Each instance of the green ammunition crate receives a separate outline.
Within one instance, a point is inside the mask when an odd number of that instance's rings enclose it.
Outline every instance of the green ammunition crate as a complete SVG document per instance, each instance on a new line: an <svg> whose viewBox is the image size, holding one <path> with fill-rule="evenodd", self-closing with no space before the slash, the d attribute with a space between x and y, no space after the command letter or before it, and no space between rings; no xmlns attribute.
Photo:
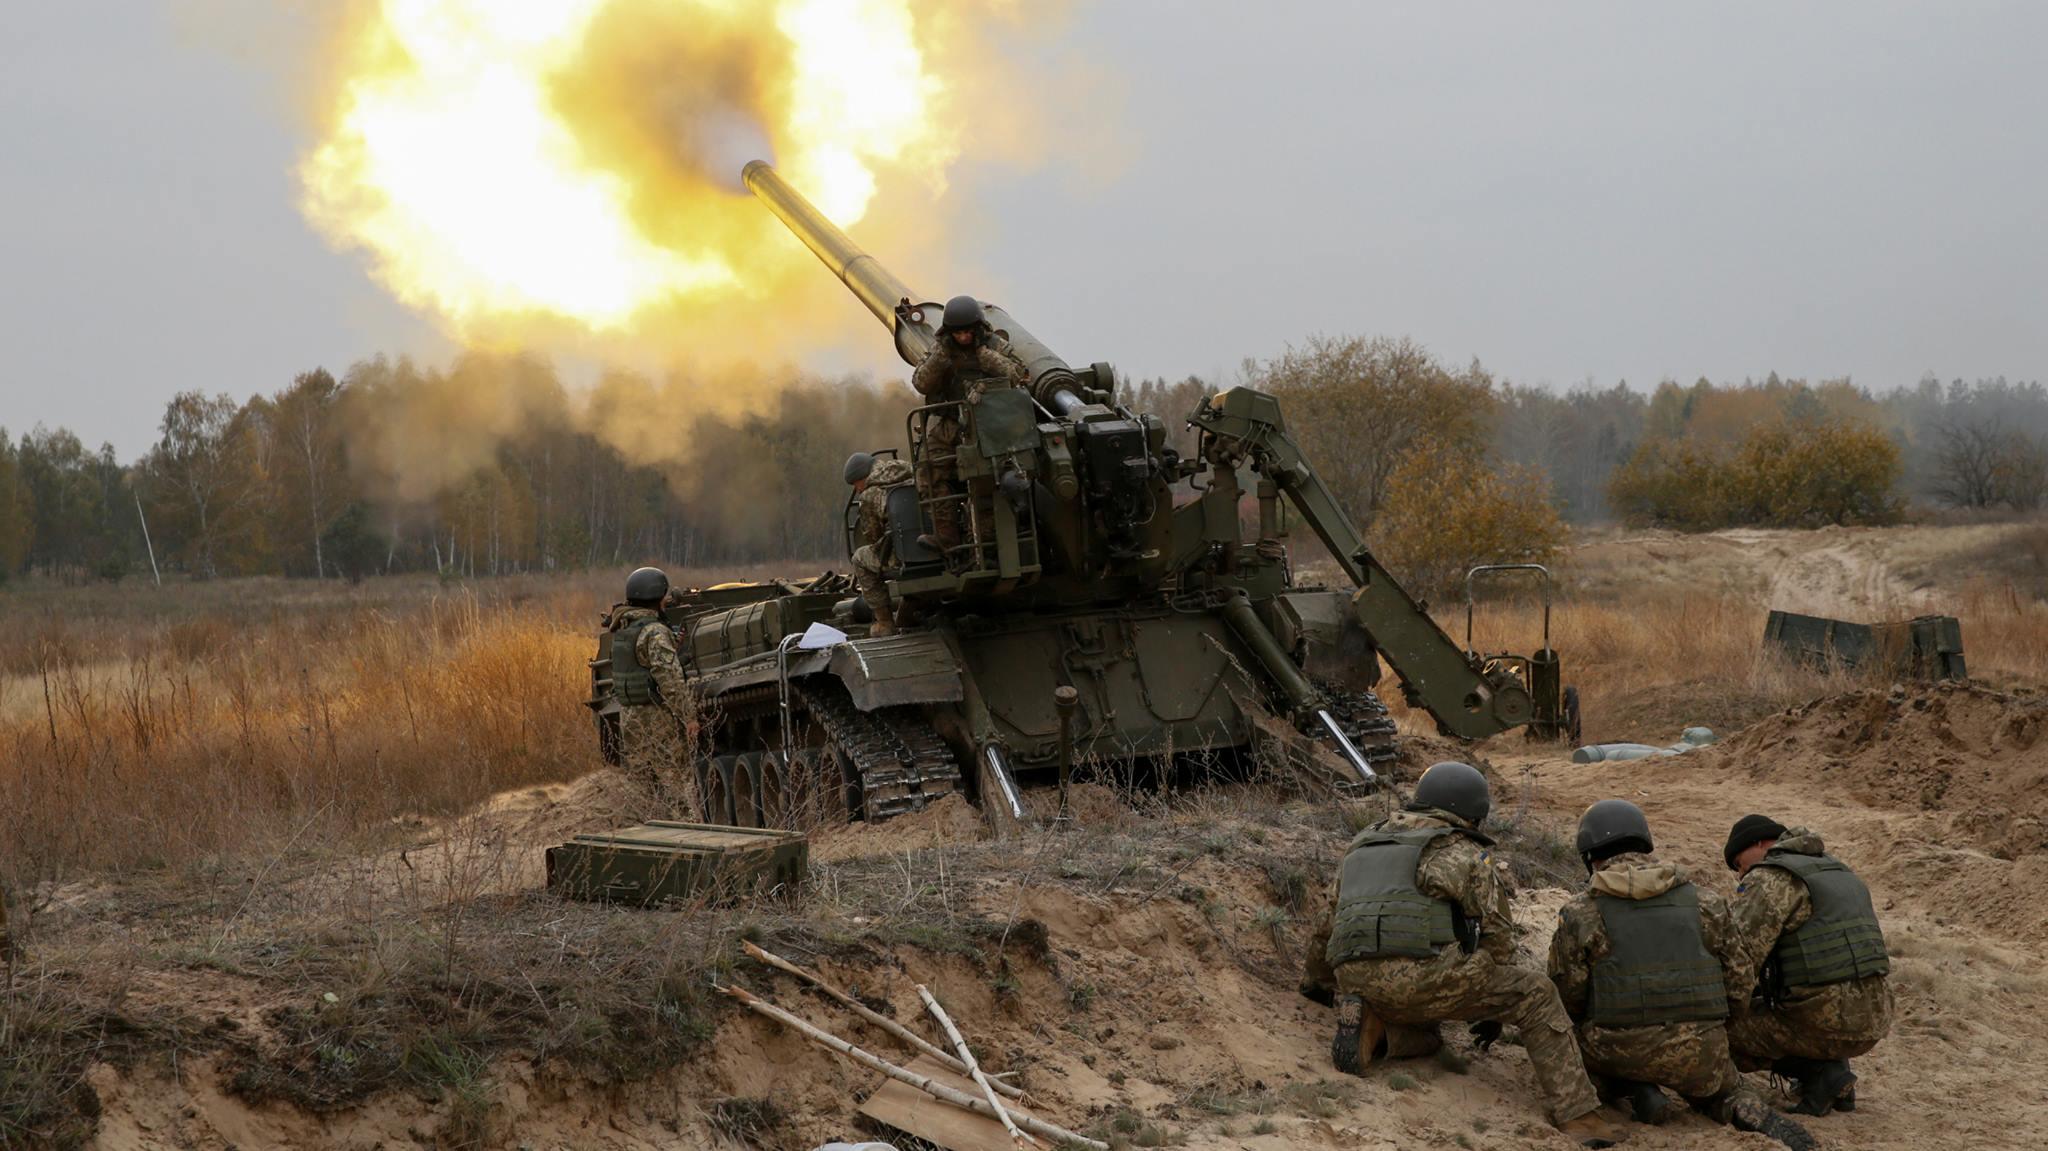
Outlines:
<svg viewBox="0 0 2048 1151"><path fill-rule="evenodd" d="M808 837L795 832L656 820L615 831L580 834L567 843L546 850L548 889L570 898L647 905L667 900L705 899L722 901L799 885L808 871Z"/></svg>

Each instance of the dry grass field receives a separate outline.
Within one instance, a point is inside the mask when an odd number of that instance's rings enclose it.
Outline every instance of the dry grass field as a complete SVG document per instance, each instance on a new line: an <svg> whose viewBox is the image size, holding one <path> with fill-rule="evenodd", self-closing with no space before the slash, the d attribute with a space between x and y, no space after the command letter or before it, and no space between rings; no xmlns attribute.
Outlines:
<svg viewBox="0 0 2048 1151"><path fill-rule="evenodd" d="M540 891L540 847L571 832L635 819L642 800L598 764L583 698L592 627L616 580L610 574L455 583L409 578L350 585L255 581L174 587L14 585L0 591L0 869L16 943L0 1025L0 1147L297 1145L482 1146L653 1146L681 1131L686 1145L771 1146L830 1133L859 1077L773 1033L734 1019L707 981L760 978L736 957L740 938L761 940L902 1000L906 972L933 984L1075 1119L1116 1144L1281 1147L1407 1102L1393 1082L1328 1084L1311 1069L1322 1018L1292 998L1291 979L1343 819L1258 787L1187 796L1139 815L1111 796L1086 809L1090 835L987 842L964 806L821 838L805 902L653 915L554 901ZM1962 615L1972 672L1999 688L2048 684L2048 607L2040 599L2041 529L2009 525L1855 532L1603 536L1583 542L1564 564L1552 635L1586 701L1587 737L1665 742L1690 722L1733 732L1804 702L1874 685L1784 666L1761 651L1763 612L1772 605L1878 619L1940 609ZM1515 840L1523 880L1541 888L1573 880L1557 834L1592 783L1507 737L1472 752L1523 772ZM1546 1146L1541 1132L1483 1117L1524 1113L1511 1069L1458 1070L1462 1056L1425 1069L1415 1091L1480 1099L1468 1142L1515 1149ZM1479 646L1528 650L1540 618L1532 602L1482 603ZM1931 987L1958 945L1941 934L1911 945ZM1672 777L1701 815L1684 842L1709 839L1721 813L1705 791ZM1149 981L1161 956L1200 972L1204 992ZM1874 816L1851 826L1871 845L1921 842ZM1999 987L2034 988L2038 965L2000 959ZM796 1068L765 1110L757 1089L763 1066ZM1787 783L1764 781L1789 806L1820 800ZM1439 606L1446 628L1463 637L1463 607ZM1444 1134L1417 1117L1403 1131L1424 1141ZM687 572L698 584L759 573Z"/></svg>

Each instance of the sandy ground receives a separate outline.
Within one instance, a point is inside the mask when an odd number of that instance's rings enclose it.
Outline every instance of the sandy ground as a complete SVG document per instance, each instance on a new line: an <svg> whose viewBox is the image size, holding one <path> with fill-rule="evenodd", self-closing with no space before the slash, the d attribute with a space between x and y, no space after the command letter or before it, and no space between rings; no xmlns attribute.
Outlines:
<svg viewBox="0 0 2048 1151"><path fill-rule="evenodd" d="M887 861L912 876L981 859L994 865L939 881L942 913L1044 929L1042 954L998 968L956 952L902 944L858 962L830 954L798 955L904 1020L921 1020L914 984L931 985L994 1067L1018 1070L1047 1118L1134 1144L1242 1151L1305 1147L1549 1149L1569 1146L1542 1121L1523 1051L1509 1042L1482 1056L1453 1030L1453 1058L1377 1066L1363 1079L1336 1075L1327 1064L1330 1013L1295 994L1306 917L1276 914L1271 869L1283 861L1326 876L1343 835L1305 806L1178 816L1179 855L1138 863L1137 817L1105 793L1078 797L1079 828L988 842L973 811L957 803L877 827L853 827L819 837L814 858L826 870ZM1858 1063L1859 1110L1809 1122L1825 1148L2036 1148L2048 1143L2048 744L2039 743L2048 697L1967 687L1846 693L1791 709L1685 757L1583 767L1506 739L1480 749L1495 769L1498 808L1566 836L1587 803L1618 795L1644 806L1665 855L1707 885L1733 886L1719 855L1730 822L1751 810L1812 827L1870 883L1885 921L1900 1011L1894 1035ZM831 1136L858 1136L853 1109L878 1080L752 1017L732 1016L694 1064L634 1082L596 1084L515 1058L496 1069L491 1147L624 1149L739 1146L707 1121L715 1099L768 1096L787 1110L788 1123L757 1146L809 1148ZM1587 547L1574 561L1585 579L1711 586L1765 597L1773 607L1843 614L1909 610L1928 594L1929 571L2010 527L1943 531L1619 535ZM329 1116L239 1100L209 1056L126 1071L97 1067L102 1149L447 1146L443 1109L402 1091ZM513 889L535 882L539 846L603 819L620 801L614 785L594 779L499 797L485 825L364 863L394 885L423 867L458 868L472 838L504 834L523 847L480 885ZM249 989L218 973L189 970L138 975L136 995L198 1003L253 1030L261 1024ZM1634 1128L1629 1147L1689 1150L1777 1146L1688 1116L1663 1129ZM748 985L886 1055L893 1047L781 977L743 967ZM1538 963L1564 889L1521 892L1526 958ZM1089 844L1114 842L1105 865L1084 858Z"/></svg>
<svg viewBox="0 0 2048 1151"><path fill-rule="evenodd" d="M1721 746L1678 759L1577 767L1552 754L1496 756L1498 778L1532 780L1530 816L1563 831L1592 800L1620 794L1647 810L1663 853L1707 884L1728 885L1718 848L1732 819L1751 810L1813 827L1870 882L1886 921L1901 1012L1894 1036L1861 1061L1860 1110L1811 1122L1824 1146L1844 1148L2027 1148L2048 1145L2048 972L2038 952L2048 937L2048 863L2038 833L2048 759L2031 740L2039 699L1964 688L1830 700L1774 718ZM931 984L995 1066L1019 1068L1049 1117L1079 1128L1126 1115L1140 1146L1153 1127L1187 1148L1382 1147L1554 1148L1567 1145L1540 1121L1523 1053L1510 1043L1480 1056L1454 1031L1452 1047L1470 1061L1462 1071L1433 1060L1379 1066L1361 1080L1334 1075L1326 1065L1329 1013L1294 994L1301 924L1263 931L1256 913L1272 899L1263 874L1227 849L1197 856L1165 883L1151 874L1056 884L1000 873L977 876L958 893L964 909L1046 928L1046 962L1019 966L1006 990L969 959L903 947L883 969L817 959L829 974L916 1020L915 981ZM642 1082L600 1087L557 1081L524 1064L501 1069L498 1147L724 1147L702 1119L711 1099L765 1093L790 1109L789 1147L853 1130L853 1103L875 1080L754 1019L734 1018L702 1064ZM107 1109L98 1147L435 1146L435 1109L411 1095L398 1094L342 1115L319 1117L237 1101L203 1059L179 1072L94 1073ZM978 823L944 808L913 821L840 831L819 846L839 861L978 845ZM1678 1149L1773 1146L1688 1116L1665 1129L1637 1129L1629 1146ZM778 978L755 981L784 1003L886 1053L888 1045ZM1529 962L1541 954L1562 889L1522 893ZM220 998L223 1010L242 1011L232 987L192 975L193 987L161 991ZM1034 833L1004 846L1020 859L1063 849L1053 833ZM1303 851L1328 852L1330 832L1301 832ZM1084 811L1115 820L1113 799L1089 795ZM505 799L507 810L530 812L541 796Z"/></svg>
<svg viewBox="0 0 2048 1151"><path fill-rule="evenodd" d="M1941 588L1952 589L1972 574L1970 558L1995 551L2031 530L2027 524L1999 523L1963 526L1914 526L1883 528L1830 528L1815 530L1733 529L1697 535L1655 530L1600 533L1577 545L1563 565L1585 593L1622 595L1670 587L1757 597L1768 608L1811 614L1836 614L1857 618L1914 613L1939 607Z"/></svg>

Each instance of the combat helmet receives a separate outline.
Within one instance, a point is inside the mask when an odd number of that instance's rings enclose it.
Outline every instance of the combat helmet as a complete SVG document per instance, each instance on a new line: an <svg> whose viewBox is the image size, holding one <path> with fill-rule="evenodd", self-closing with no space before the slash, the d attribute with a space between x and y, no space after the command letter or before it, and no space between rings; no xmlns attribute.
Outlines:
<svg viewBox="0 0 2048 1151"><path fill-rule="evenodd" d="M981 303L971 295L960 295L952 298L945 304L939 333L943 334L964 329L979 329L986 323L985 314Z"/></svg>
<svg viewBox="0 0 2048 1151"><path fill-rule="evenodd" d="M1624 852L1651 852L1654 844L1646 816L1636 804L1622 799L1605 799L1592 804L1581 817L1576 838L1576 851L1590 870L1595 863Z"/></svg>
<svg viewBox="0 0 2048 1151"><path fill-rule="evenodd" d="M864 451L857 451L848 456L844 466L844 480L850 486L868 478L873 469L874 459L872 454Z"/></svg>
<svg viewBox="0 0 2048 1151"><path fill-rule="evenodd" d="M659 607L667 595L671 582L661 569L653 567L642 567L631 573L626 579L625 594L628 603L636 606Z"/></svg>
<svg viewBox="0 0 2048 1151"><path fill-rule="evenodd" d="M1432 808L1448 812L1464 820L1475 829L1483 822L1490 810L1490 790L1485 775L1470 765L1455 761L1443 761L1433 765L1425 771L1416 786L1408 808L1412 810L1418 808Z"/></svg>

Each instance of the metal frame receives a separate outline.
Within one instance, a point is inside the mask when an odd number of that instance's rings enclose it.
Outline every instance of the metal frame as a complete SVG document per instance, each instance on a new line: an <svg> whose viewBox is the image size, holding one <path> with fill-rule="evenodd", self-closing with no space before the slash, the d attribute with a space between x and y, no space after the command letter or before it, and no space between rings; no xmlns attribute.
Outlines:
<svg viewBox="0 0 2048 1151"><path fill-rule="evenodd" d="M1464 581L1467 612L1465 645L1468 652L1474 652L1473 637L1475 602L1473 593L1475 577L1485 574L1515 571L1534 571L1542 574L1542 603L1543 607L1542 650L1550 651L1550 625L1554 580L1547 566L1535 563L1481 564L1469 569Z"/></svg>

